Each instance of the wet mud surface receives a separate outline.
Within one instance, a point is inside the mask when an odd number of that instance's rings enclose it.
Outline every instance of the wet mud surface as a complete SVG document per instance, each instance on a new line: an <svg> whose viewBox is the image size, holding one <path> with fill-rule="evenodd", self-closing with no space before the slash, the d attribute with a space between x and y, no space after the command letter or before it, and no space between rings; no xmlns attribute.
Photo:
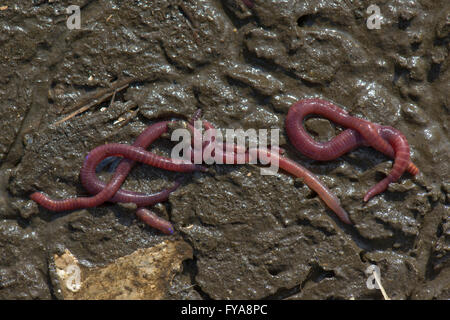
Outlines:
<svg viewBox="0 0 450 320"><path fill-rule="evenodd" d="M43 299L60 298L52 269L53 257L69 250L84 268L101 268L140 249L150 248L166 241L184 241L193 251L192 260L187 253L181 270L172 280L166 294L157 297L188 299L384 299L379 290L367 289L365 271L372 263L380 267L382 284L391 299L450 299L449 131L450 85L449 51L450 11L449 1L380 1L381 29L367 29L369 1L264 1L255 0L251 10L240 0L176 1L3 1L0 13L0 182L0 299ZM42 191L55 198L87 195L78 178L85 155L97 145L114 142L131 144L148 124L173 117L186 120L200 107L204 118L221 128L281 129L280 143L290 157L312 171L337 195L355 225L344 225L305 184L281 172L273 176L261 176L259 166L213 165L207 173L191 173L168 202L155 206L156 213L172 221L177 232L168 237L137 221L132 207L109 203L97 208L57 214L40 208L28 198L33 191ZM362 199L365 192L389 171L393 162L370 147L358 149L332 162L319 162L308 159L290 146L283 125L289 106L299 98L322 97L343 106L351 114L401 130L410 142L412 159L422 172L416 177L406 174L383 193L365 204ZM128 176L124 188L149 193L170 185L179 175L139 164ZM305 126L319 140L326 141L342 130L324 119L308 119ZM81 6L81 30L68 30L66 9L71 3ZM102 101L61 124L54 123L105 93ZM173 144L167 139L158 139L153 149L167 155ZM111 98L115 81L128 83Z"/></svg>

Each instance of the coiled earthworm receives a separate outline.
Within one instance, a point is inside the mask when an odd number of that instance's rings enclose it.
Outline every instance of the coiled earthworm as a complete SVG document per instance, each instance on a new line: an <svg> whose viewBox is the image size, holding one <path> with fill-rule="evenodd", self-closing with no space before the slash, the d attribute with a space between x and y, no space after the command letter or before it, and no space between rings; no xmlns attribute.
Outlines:
<svg viewBox="0 0 450 320"><path fill-rule="evenodd" d="M150 195L137 192L119 189L111 199L107 199L110 202L134 203L139 206L149 206L161 202L166 201L171 192L175 191L180 185L180 181L176 181L174 185L155 194L150 194ZM106 187L105 183L98 179L94 169L99 166L97 163L102 160L102 157L93 158L88 155L87 158L80 172L80 178L83 185L88 192L92 194L97 194ZM151 125L144 130L138 137L132 146L147 149L152 143L164 133L167 132L169 121L162 121ZM122 174L127 175L136 162L128 159L122 159L116 169L123 173ZM97 162L93 163L94 159Z"/></svg>
<svg viewBox="0 0 450 320"><path fill-rule="evenodd" d="M350 115L344 110L328 101L320 99L304 99L295 103L290 107L286 120L286 130L290 140L295 148L310 158L321 161L332 160L360 146L370 146L394 159L394 164L392 169L388 176L369 190L364 197L364 201L367 201L375 195L384 191L388 187L389 183L397 181L402 174L407 171L414 175L418 174L419 170L410 160L409 145L404 135L399 131L391 127L373 123L366 120L354 117ZM314 114L322 116L338 124L348 128L328 142L317 142L307 133L303 126L303 119L310 114Z"/></svg>
<svg viewBox="0 0 450 320"><path fill-rule="evenodd" d="M153 166L171 171L184 172L190 172L203 169L202 167L182 160L173 160L169 158L157 155L138 147L113 143L100 146L92 150L86 158L83 166L82 171L95 172L95 165L105 158L111 156L121 156L131 160L141 162ZM116 193L127 176L121 167L117 169L111 180L104 189L92 197L83 197L60 200L52 200L40 192L33 193L30 197L42 206L52 211L63 211L94 207L107 201Z"/></svg>
<svg viewBox="0 0 450 320"><path fill-rule="evenodd" d="M139 136L133 146L118 144L109 144L97 147L90 152L86 158L80 174L89 191L97 194L92 197L82 197L60 200L52 200L45 195L39 192L34 193L29 197L50 211L63 211L94 207L108 201L122 201L135 203L139 206L155 203L167 199L168 195L178 187L180 183L179 181L172 187L162 191L157 194L148 196L133 192L119 189L136 160L153 166L172 171L183 172L190 172L198 170L205 170L204 167L180 160L175 160L157 155L147 151L141 147L146 147L163 133L167 131L167 122L162 122L149 127ZM106 185L97 179L95 175L95 168L102 160L110 156L121 156L127 158L121 161L114 174L110 182ZM139 217L149 225L153 216L149 214L140 214ZM155 221L152 226L162 226L161 221ZM167 228L160 231L167 232Z"/></svg>

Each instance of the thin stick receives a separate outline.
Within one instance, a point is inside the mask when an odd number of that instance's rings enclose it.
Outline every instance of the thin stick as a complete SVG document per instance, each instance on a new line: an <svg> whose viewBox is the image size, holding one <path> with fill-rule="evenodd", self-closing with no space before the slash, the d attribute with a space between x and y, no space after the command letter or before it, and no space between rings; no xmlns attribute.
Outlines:
<svg viewBox="0 0 450 320"><path fill-rule="evenodd" d="M111 100L109 106L110 108L113 103L114 103L116 94L117 92L117 88L116 91L115 89L111 98Z"/></svg>
<svg viewBox="0 0 450 320"><path fill-rule="evenodd" d="M56 126L64 122L85 111L96 105L97 105L103 102L107 99L108 99L112 94L114 98L116 92L120 91L128 87L130 83L128 83L118 88L108 88L108 90L105 94L105 90L100 90L103 94L98 97L97 96L98 94L94 95L97 99L94 98L95 100L81 107L62 119L54 123L55 127ZM113 89L115 91L110 91Z"/></svg>
<svg viewBox="0 0 450 320"><path fill-rule="evenodd" d="M78 102L72 106L69 110L65 110L65 112L71 112L78 109L94 99L97 99L110 92L119 88L136 80L137 79L130 78L126 78L121 80L116 80L115 82L111 83L109 87L98 90L96 92L90 93L86 95Z"/></svg>
<svg viewBox="0 0 450 320"><path fill-rule="evenodd" d="M373 274L376 282L385 300L391 300L388 296L384 288L381 283L381 280L377 272L374 271Z"/></svg>

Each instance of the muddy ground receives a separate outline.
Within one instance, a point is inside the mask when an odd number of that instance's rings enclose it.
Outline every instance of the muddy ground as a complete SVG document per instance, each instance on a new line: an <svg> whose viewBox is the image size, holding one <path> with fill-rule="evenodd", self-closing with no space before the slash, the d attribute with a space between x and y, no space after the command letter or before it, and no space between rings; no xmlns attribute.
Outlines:
<svg viewBox="0 0 450 320"><path fill-rule="evenodd" d="M184 255L182 266L157 297L185 299L384 299L380 291L367 289L365 269L372 264L379 266L383 286L391 299L450 299L449 135L450 81L449 56L450 4L447 0L371 1L284 1L254 0L251 9L241 0L129 1L5 1L0 3L0 127L0 299L42 299L63 298L54 269L54 256L69 250L84 268L104 267L137 250L172 241L187 243L193 255ZM281 128L280 143L290 157L313 171L340 199L355 225L344 225L306 185L283 173L261 177L258 166L211 166L208 173L192 173L166 203L156 206L155 211L175 223L175 235L166 236L138 222L131 207L114 204L73 212L53 213L39 207L28 198L33 191L42 191L57 199L87 194L79 180L79 171L86 154L94 147L108 142L130 143L152 122L173 117L187 119L200 107L205 118L220 128ZM410 142L412 159L422 172L416 177L406 174L382 194L365 203L361 200L366 191L390 171L392 161L369 147L358 149L334 161L322 163L308 159L290 146L283 125L289 106L300 98L321 97L339 104L354 115L402 130ZM128 177L124 187L149 193L169 185L178 175L139 164ZM112 95L59 125L54 124L93 99L117 81L130 82L111 99ZM309 119L306 127L319 140L327 140L341 130L323 119ZM81 7L81 29L68 29L66 9L71 3ZM382 17L380 29L367 28L368 6L377 3ZM166 155L173 143L161 138L153 148Z"/></svg>

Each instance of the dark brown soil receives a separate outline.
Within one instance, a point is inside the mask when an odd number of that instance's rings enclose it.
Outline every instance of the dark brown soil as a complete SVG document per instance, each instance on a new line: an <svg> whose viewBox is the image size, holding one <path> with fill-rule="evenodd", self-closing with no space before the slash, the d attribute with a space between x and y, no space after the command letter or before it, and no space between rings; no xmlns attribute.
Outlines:
<svg viewBox="0 0 450 320"><path fill-rule="evenodd" d="M187 260L169 295L173 298L226 299L382 299L381 291L367 289L365 269L373 263L379 266L386 293L393 299L450 299L450 189L449 154L450 66L450 3L446 0L377 1L383 17L380 29L368 29L366 10L374 1L293 1L255 0L251 10L241 0L130 1L20 1L4 0L0 9L0 187L0 299L49 299L58 297L50 267L53 256L69 249L85 267L103 266L138 249L150 247L165 240L184 240L193 248L194 258ZM87 194L79 180L79 171L86 154L94 147L109 142L131 143L145 127L156 121L173 117L187 119L200 107L205 118L221 128L281 128L281 145L290 157L315 172L340 199L355 225L343 225L308 187L286 175L262 176L257 166L211 166L209 172L192 174L165 204L158 205L154 210L172 221L177 232L169 237L142 225L135 216L133 208L108 203L98 208L65 213L53 213L39 207L27 197L34 191L42 191L57 199ZM341 105L352 114L402 130L410 143L412 159L422 172L416 177L406 174L382 194L364 204L363 194L390 170L392 161L371 148L360 148L336 160L322 163L306 158L289 145L283 124L290 104L301 98L321 97ZM177 175L143 165L135 167L124 187L150 193L170 184ZM61 124L53 125L101 90L122 79L130 79L130 85L116 94L114 104L109 98ZM306 126L318 139L327 140L340 130L325 120L310 119ZM68 30L66 9L71 3L81 6L81 30ZM155 148L167 154L172 144L161 138Z"/></svg>

